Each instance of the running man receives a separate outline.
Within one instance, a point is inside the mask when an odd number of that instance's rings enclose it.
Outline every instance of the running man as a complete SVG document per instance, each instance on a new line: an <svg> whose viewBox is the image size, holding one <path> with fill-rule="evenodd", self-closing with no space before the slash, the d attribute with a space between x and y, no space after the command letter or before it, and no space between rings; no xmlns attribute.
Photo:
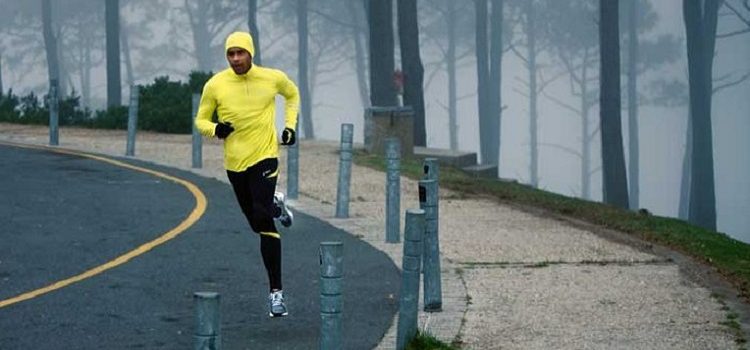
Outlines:
<svg viewBox="0 0 750 350"><path fill-rule="evenodd" d="M281 240L273 219L277 219L285 226L292 225L292 215L286 206L283 193L275 192L277 182L279 143L275 126L275 95L281 95L286 99L285 110L285 127L281 135L281 145L292 145L296 142L295 129L298 114L299 94L297 86L280 70L253 65L254 46L252 36L246 32L235 32L226 37L225 52L230 67L214 75L205 84L194 125L205 136L224 139L224 165L240 206L253 231L259 234L261 255L269 278L269 317L280 317L288 314L283 298L281 274ZM211 120L215 111L218 115L218 124Z"/></svg>

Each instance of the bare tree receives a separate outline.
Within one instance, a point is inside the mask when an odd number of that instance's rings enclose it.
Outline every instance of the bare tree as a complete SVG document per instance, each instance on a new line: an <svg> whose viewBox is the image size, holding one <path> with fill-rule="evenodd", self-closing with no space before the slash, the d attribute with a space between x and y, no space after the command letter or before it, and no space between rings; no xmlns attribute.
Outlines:
<svg viewBox="0 0 750 350"><path fill-rule="evenodd" d="M392 0L367 0L368 11L369 35L370 87L370 100L372 106L397 106L397 100L396 91L392 82L392 77L395 65L394 58L394 40L392 22Z"/></svg>
<svg viewBox="0 0 750 350"><path fill-rule="evenodd" d="M257 0L248 0L248 29L254 40L255 48L255 55L252 61L258 64L262 64L261 45L261 41L259 28L257 20L257 16L258 8Z"/></svg>
<svg viewBox="0 0 750 350"><path fill-rule="evenodd" d="M121 96L120 41L119 0L106 0L105 5L106 38L107 66L107 106L121 106Z"/></svg>
<svg viewBox="0 0 750 350"><path fill-rule="evenodd" d="M688 0L683 0L683 10L687 39L690 101L690 114L692 121L692 156L689 207L689 222L711 230L716 230L716 214L712 127L711 119L713 62L718 18L718 10L723 0L706 1L702 3Z"/></svg>
<svg viewBox="0 0 750 350"><path fill-rule="evenodd" d="M398 24L401 59L404 75L404 105L409 105L413 108L415 115L413 135L415 146L426 146L426 132L424 98L423 88L424 70L420 55L419 32L416 0L398 0Z"/></svg>
<svg viewBox="0 0 750 350"><path fill-rule="evenodd" d="M628 192L621 127L620 65L619 7L618 0L600 0L599 34L601 63L600 96L601 151L603 170L603 186L604 202L613 205L623 208L629 208Z"/></svg>
<svg viewBox="0 0 750 350"><path fill-rule="evenodd" d="M43 33L46 51L49 82L50 81L60 82L60 64L58 46L58 39L53 31L52 18L52 9L51 0L42 0L42 11Z"/></svg>
<svg viewBox="0 0 750 350"><path fill-rule="evenodd" d="M481 163L499 165L501 125L501 99L500 94L503 45L502 35L503 17L503 0L491 0L491 8L488 8L488 0L475 0L476 30L476 46L478 85L479 129ZM489 40L487 39L488 26L490 35Z"/></svg>
<svg viewBox="0 0 750 350"><path fill-rule="evenodd" d="M308 77L308 11L307 0L297 0L298 41L298 59L299 71L298 69L301 103L301 114L303 135L307 138L314 139L314 128L312 118L312 110Z"/></svg>

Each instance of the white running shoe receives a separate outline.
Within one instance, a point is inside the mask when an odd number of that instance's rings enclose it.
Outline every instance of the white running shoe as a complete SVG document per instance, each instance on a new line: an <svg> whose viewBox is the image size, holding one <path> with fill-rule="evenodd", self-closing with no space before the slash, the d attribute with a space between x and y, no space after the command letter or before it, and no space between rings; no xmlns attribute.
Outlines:
<svg viewBox="0 0 750 350"><path fill-rule="evenodd" d="M280 317L288 315L287 309L284 303L283 290L279 290L269 294L269 317Z"/></svg>
<svg viewBox="0 0 750 350"><path fill-rule="evenodd" d="M293 223L293 213L289 209L286 204L285 199L285 194L281 192L275 192L274 197L274 203L280 210L280 214L277 218L284 227L290 227Z"/></svg>

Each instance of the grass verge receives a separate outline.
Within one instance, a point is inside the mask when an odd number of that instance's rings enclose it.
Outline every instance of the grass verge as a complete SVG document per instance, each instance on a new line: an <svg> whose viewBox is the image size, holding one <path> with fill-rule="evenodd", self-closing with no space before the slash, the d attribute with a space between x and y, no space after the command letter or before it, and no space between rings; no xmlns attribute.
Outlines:
<svg viewBox="0 0 750 350"><path fill-rule="evenodd" d="M446 344L438 340L429 334L421 332L418 332L416 336L408 343L405 349L408 350L455 350L458 348Z"/></svg>
<svg viewBox="0 0 750 350"><path fill-rule="evenodd" d="M739 297L750 303L750 245L731 238L724 234L695 226L681 220L644 214L618 208L597 202L593 202L536 189L517 183L475 177L456 168L440 165L440 186L460 193L459 197L474 196L490 197L500 202L529 206L581 220L607 228L633 235L643 240L665 246L689 256L713 267L735 286L739 292ZM381 156L370 155L362 151L356 151L354 159L356 164L384 171L386 167L385 159ZM421 179L423 175L422 159L401 159L401 175L414 179Z"/></svg>

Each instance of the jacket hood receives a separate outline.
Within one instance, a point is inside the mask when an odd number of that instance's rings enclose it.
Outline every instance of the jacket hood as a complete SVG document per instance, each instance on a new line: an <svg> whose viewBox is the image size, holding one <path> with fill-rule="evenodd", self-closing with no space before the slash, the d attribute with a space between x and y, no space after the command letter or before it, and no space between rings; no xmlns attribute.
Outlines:
<svg viewBox="0 0 750 350"><path fill-rule="evenodd" d="M231 47L236 47L241 48L249 52L251 56L255 56L254 44L252 36L247 32L232 32L227 38L225 44L225 54Z"/></svg>

